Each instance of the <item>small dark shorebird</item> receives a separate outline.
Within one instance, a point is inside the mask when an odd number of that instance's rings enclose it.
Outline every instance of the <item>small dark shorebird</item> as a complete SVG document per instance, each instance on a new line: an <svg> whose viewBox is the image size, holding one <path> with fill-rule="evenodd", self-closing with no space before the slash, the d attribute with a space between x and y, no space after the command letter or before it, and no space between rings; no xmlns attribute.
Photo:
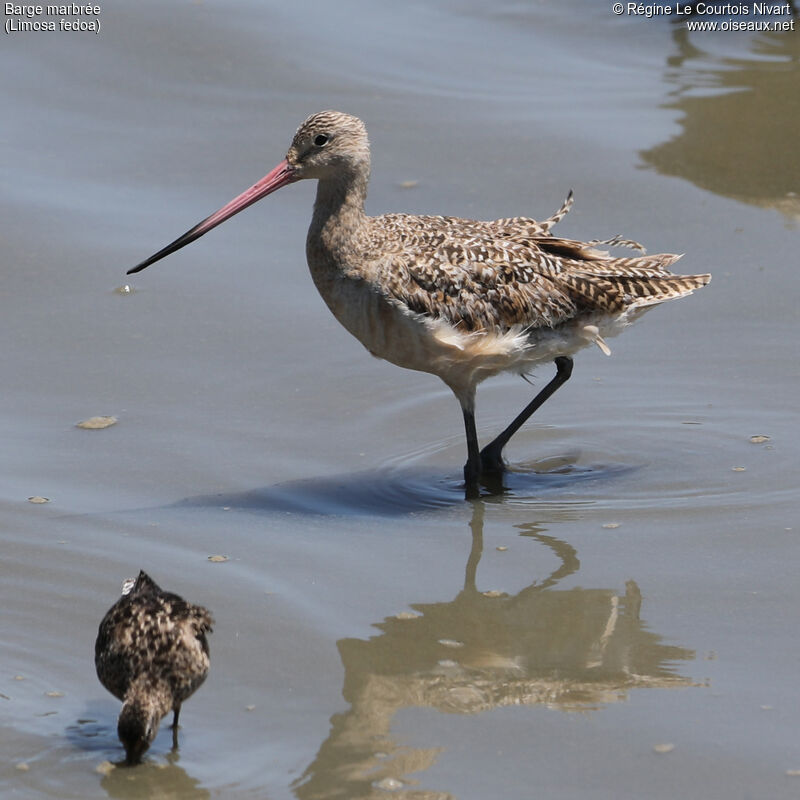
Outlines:
<svg viewBox="0 0 800 800"><path fill-rule="evenodd" d="M363 121L342 112L326 111L312 115L298 128L285 159L259 182L129 272L135 273L190 243L251 204L283 186L304 179L318 179L317 195L306 247L308 264L317 289L337 319L374 355L403 367L436 374L451 388L462 407L469 456L464 471L468 495L477 495L481 474L500 474L505 468L502 451L515 432L571 375L573 353L592 343L609 355L605 339L618 333L655 304L688 295L709 282L711 275L675 275L668 269L680 256L668 254L622 258L597 249L594 245L625 246L644 251L640 244L618 238L587 242L554 237L550 229L565 216L572 204L572 194L557 213L541 222L523 216L484 222L453 217L392 214L370 217L363 211L370 171L370 148ZM538 364L553 361L558 372L510 425L483 449L479 448L474 415L476 386L483 380L506 370L524 375Z"/></svg>
<svg viewBox="0 0 800 800"><path fill-rule="evenodd" d="M118 735L125 748L127 764L137 764L155 738L162 718L173 709L173 746L177 746L178 720L182 703L196 691L205 680L209 669L209 649L206 635L212 631L213 619L208 609L187 602L177 595L163 591L143 570L138 577L123 582L122 596L106 614L100 625L95 646L95 662L98 678L106 689L123 702L118 722Z"/></svg>

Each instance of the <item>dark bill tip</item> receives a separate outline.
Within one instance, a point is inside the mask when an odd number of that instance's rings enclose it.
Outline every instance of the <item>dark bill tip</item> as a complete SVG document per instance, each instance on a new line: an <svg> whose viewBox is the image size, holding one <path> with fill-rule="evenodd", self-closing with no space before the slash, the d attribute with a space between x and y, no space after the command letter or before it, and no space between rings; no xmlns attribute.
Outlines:
<svg viewBox="0 0 800 800"><path fill-rule="evenodd" d="M154 263L189 244L237 213L267 195L288 184L298 180L294 168L285 159L263 178L213 214L202 221L171 243L134 267L126 271L128 275L138 273Z"/></svg>

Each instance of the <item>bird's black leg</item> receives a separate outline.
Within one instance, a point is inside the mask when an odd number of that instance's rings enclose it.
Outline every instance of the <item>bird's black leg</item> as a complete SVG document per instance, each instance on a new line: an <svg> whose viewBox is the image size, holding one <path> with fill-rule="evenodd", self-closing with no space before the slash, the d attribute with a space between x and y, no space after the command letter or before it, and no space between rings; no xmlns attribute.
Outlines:
<svg viewBox="0 0 800 800"><path fill-rule="evenodd" d="M178 748L178 734L179 726L178 721L181 707L179 704L174 710L172 729L173 739L173 748L176 749Z"/></svg>
<svg viewBox="0 0 800 800"><path fill-rule="evenodd" d="M473 411L462 407L467 441L468 459L464 467L464 475L467 498L476 497L478 493L478 486L481 473L481 456L479 448L474 415Z"/></svg>
<svg viewBox="0 0 800 800"><path fill-rule="evenodd" d="M573 366L573 359L567 356L559 356L554 361L557 371L554 377L535 397L511 423L508 427L491 442L480 452L481 469L485 473L500 473L504 471L505 465L502 456L502 451L510 439L538 408L561 386L571 377Z"/></svg>

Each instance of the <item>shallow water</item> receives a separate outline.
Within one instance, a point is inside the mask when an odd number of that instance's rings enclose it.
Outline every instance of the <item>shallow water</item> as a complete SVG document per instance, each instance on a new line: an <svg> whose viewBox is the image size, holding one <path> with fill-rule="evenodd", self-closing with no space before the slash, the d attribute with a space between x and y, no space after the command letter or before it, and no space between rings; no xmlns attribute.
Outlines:
<svg viewBox="0 0 800 800"><path fill-rule="evenodd" d="M797 297L799 34L692 34L670 20L618 17L593 3L403 4L344 3L102 4L100 33L14 33L3 40L3 241L0 526L3 665L0 674L0 791L4 797L353 798L795 797L798 790L798 665ZM405 210L479 217L548 216L574 188L577 204L557 230L586 240L622 233L657 251L686 252L681 270L715 274L708 289L653 311L612 344L612 358L590 349L578 355L573 378L513 440L507 452L514 468L491 494L465 503L459 477L465 449L458 405L436 379L372 360L329 314L311 284L302 253L314 187L302 184L286 189L131 281L123 272L258 179L283 156L294 128L308 114L329 106L363 116L374 147L369 211ZM115 729L119 703L99 686L92 662L97 625L127 576L143 568L167 588L214 610L208 683L184 706L179 751L162 729L142 768L96 771L122 756ZM480 387L478 430L488 440L530 399L532 388L506 376ZM80 430L74 423L105 413L120 420L104 430Z"/></svg>

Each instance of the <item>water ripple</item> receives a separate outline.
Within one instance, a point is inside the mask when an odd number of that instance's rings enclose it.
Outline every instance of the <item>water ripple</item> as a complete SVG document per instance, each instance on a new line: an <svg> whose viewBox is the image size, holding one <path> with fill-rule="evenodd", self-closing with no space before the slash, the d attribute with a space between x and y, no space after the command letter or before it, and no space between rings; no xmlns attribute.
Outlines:
<svg viewBox="0 0 800 800"><path fill-rule="evenodd" d="M283 512L335 516L395 516L456 506L466 502L463 480L460 475L437 473L433 468L394 464L368 471L298 480L243 492L199 496L180 501L179 507L219 507L261 513ZM519 502L530 503L563 495L566 490L574 500L574 490L625 475L637 467L621 464L578 464L567 458L516 466L502 475L484 482L481 488L481 499L490 502Z"/></svg>

